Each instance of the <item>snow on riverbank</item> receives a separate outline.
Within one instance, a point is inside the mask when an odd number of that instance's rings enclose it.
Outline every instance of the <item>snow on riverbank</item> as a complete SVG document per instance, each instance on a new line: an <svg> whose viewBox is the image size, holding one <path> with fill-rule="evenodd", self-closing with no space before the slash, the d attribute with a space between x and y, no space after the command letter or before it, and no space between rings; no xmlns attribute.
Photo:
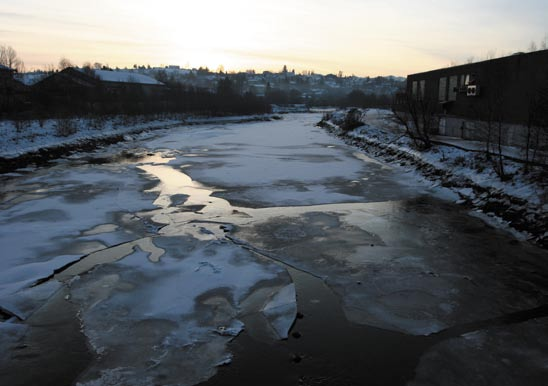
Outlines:
<svg viewBox="0 0 548 386"><path fill-rule="evenodd" d="M13 158L44 149L66 145L70 146L91 139L105 139L110 137L148 129L160 128L181 123L181 119L158 119L152 120L141 117L130 118L124 117L112 117L114 118L96 119L81 118L77 119L52 119L41 121L30 121L18 122L5 120L0 122L0 156L6 158Z"/></svg>
<svg viewBox="0 0 548 386"><path fill-rule="evenodd" d="M125 116L86 118L35 120L16 121L6 120L0 120L0 158L12 159L36 152L64 146L71 147L93 140L107 140L118 136L186 124L207 124L240 122L251 120L265 120L270 119L271 115L212 117L193 117L186 114L172 115L163 118L155 118L143 116Z"/></svg>
<svg viewBox="0 0 548 386"><path fill-rule="evenodd" d="M548 183L545 169L541 167L534 168L529 174L523 173L523 164L509 159L505 159L505 171L512 178L502 182L483 152L478 151L476 142L451 138L446 141L440 136L435 138L436 143L430 150L420 151L415 149L411 140L405 134L404 128L393 119L392 113L388 110L371 109L361 111L362 126L347 132L339 129L346 115L345 109L326 116L320 125L340 136L348 142L389 163L397 164L411 172L418 171L424 177L459 194L461 198L457 203L473 205L476 215L481 215L485 220L494 225L513 228L520 231L522 235L546 247L548 240L546 225L548 221ZM518 149L508 148L504 150L514 156Z"/></svg>

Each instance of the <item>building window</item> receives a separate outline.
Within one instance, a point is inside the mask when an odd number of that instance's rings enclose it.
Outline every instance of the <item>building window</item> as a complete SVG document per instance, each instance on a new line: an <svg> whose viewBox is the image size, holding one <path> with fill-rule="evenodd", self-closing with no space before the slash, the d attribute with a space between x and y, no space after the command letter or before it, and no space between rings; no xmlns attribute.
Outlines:
<svg viewBox="0 0 548 386"><path fill-rule="evenodd" d="M412 84L412 95L413 97L417 97L417 93L418 85L417 81L413 81Z"/></svg>
<svg viewBox="0 0 548 386"><path fill-rule="evenodd" d="M458 77L457 75L449 77L449 81L448 100L451 101L456 101L457 97L458 87Z"/></svg>
<svg viewBox="0 0 548 386"><path fill-rule="evenodd" d="M445 77L441 77L439 83L439 95L438 100L441 102L443 102L447 100L446 96L447 92L447 78Z"/></svg>
<svg viewBox="0 0 548 386"><path fill-rule="evenodd" d="M425 80L421 80L419 85L420 87L419 92L419 96L420 98L424 98L425 96Z"/></svg>

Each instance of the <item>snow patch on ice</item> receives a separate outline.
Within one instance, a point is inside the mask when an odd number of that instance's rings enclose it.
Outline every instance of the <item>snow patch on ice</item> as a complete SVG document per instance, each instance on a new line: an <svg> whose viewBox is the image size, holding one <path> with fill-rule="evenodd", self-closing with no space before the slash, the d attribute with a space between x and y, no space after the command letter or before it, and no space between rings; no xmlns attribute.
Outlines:
<svg viewBox="0 0 548 386"><path fill-rule="evenodd" d="M296 292L294 283L292 283L279 290L263 308L262 312L263 312L278 335L282 339L287 339L289 331L296 317L297 310L296 297Z"/></svg>
<svg viewBox="0 0 548 386"><path fill-rule="evenodd" d="M15 293L29 287L41 279L47 278L60 268L72 262L79 260L82 256L131 239L136 237L132 232L114 225L108 225L114 214L154 208L148 198L142 196L141 190L146 182L135 173L119 173L102 167L93 168L76 166L68 170L62 167L49 169L46 174L38 172L31 178L20 177L3 187L3 192L7 198L3 203L7 208L0 212L0 243L3 255L0 261L0 305L6 308L17 306L17 312L21 312ZM158 250L144 247L149 250L153 259L158 259L161 254ZM27 200L19 200L21 190L28 193L32 196Z"/></svg>
<svg viewBox="0 0 548 386"><path fill-rule="evenodd" d="M157 383L161 374L168 372L170 379L180 378L177 382L192 384L211 375L214 367L229 363L231 358L225 347L226 342L239 334L244 328L243 322L238 319L240 305L260 282L278 278L286 271L274 264L258 258L241 248L225 242L201 242L187 238L161 238L160 246L166 253L158 263L148 261L146 254L140 251L135 252L115 263L98 267L86 275L71 283L71 301L80 305L83 329L95 351L105 359L94 364L86 376L90 381L99 382L104 378L93 379L93 374L99 370L102 374L115 374L118 382L131 384L141 376L148 363L154 358L154 366L147 369L146 374ZM272 305L281 305L290 300L293 287L289 286L273 299ZM289 329L293 321L279 315L276 323L282 332ZM140 337L137 341L127 341L128 336ZM126 368L121 372L115 370L119 368Z"/></svg>

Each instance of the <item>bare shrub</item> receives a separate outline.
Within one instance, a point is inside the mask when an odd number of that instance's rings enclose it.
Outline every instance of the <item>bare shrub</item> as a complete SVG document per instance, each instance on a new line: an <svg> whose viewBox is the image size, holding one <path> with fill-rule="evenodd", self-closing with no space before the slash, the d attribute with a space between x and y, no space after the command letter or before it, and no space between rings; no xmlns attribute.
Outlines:
<svg viewBox="0 0 548 386"><path fill-rule="evenodd" d="M466 164L466 158L463 156L458 156L454 158L453 163L456 166L465 166Z"/></svg>
<svg viewBox="0 0 548 386"><path fill-rule="evenodd" d="M548 153L548 84L544 88L539 88L529 104L529 113L527 125L525 155L526 162L524 170L527 174L534 163L538 163L542 165L546 165L546 157Z"/></svg>
<svg viewBox="0 0 548 386"><path fill-rule="evenodd" d="M56 129L56 135L62 137L66 137L75 134L77 131L77 125L75 120L73 119L57 119L55 127Z"/></svg>
<svg viewBox="0 0 548 386"><path fill-rule="evenodd" d="M481 173L485 170L486 164L486 155L483 153L479 153L474 155L471 160L471 168L475 170L479 173Z"/></svg>
<svg viewBox="0 0 548 386"><path fill-rule="evenodd" d="M20 134L27 130L30 126L30 121L25 119L17 119L19 120L15 120L14 123L16 130L17 133Z"/></svg>
<svg viewBox="0 0 548 386"><path fill-rule="evenodd" d="M106 120L105 117L98 116L94 116L89 122L89 126L95 130L96 130L100 131L104 129L106 124Z"/></svg>
<svg viewBox="0 0 548 386"><path fill-rule="evenodd" d="M353 108L347 112L341 125L340 126L343 131L347 132L352 130L358 127L363 126L363 122L361 120L361 113L359 109Z"/></svg>
<svg viewBox="0 0 548 386"><path fill-rule="evenodd" d="M329 112L324 112L322 116L322 120L320 121L326 122L330 121L332 119L333 115L333 114Z"/></svg>
<svg viewBox="0 0 548 386"><path fill-rule="evenodd" d="M397 122L401 124L405 127L406 135L411 138L416 148L423 150L431 148L432 144L430 137L432 131L436 124L438 117L436 110L436 103L433 101L421 95L417 96L411 96L407 94L400 98L400 103L394 105L392 109L393 114Z"/></svg>

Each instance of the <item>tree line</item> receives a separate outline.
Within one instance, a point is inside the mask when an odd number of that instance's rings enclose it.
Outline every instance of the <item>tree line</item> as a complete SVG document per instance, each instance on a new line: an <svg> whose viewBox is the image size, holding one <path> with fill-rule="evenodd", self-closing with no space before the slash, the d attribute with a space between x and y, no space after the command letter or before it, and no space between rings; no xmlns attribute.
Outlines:
<svg viewBox="0 0 548 386"><path fill-rule="evenodd" d="M14 118L20 117L25 119L94 114L99 115L125 114L130 115L164 113L196 113L205 115L226 114L234 114L239 115L261 113L269 113L273 104L277 105L300 104L311 106L357 107L390 107L391 96L367 94L357 89L347 94L331 93L311 98L304 97L300 91L268 88L264 96L258 96L251 91L242 91L238 86L237 81L228 77L219 80L216 89L212 90L168 81L164 87L156 87L151 90L149 86L130 83L120 84L114 89L103 82L99 82L93 87L77 87L69 85L60 85L56 88L38 84L30 88L23 101L4 109L2 116Z"/></svg>
<svg viewBox="0 0 548 386"><path fill-rule="evenodd" d="M123 114L134 115L165 113L185 113L192 112L206 115L225 114L241 114L268 113L270 108L262 99L248 93L240 95L233 91L230 80L222 80L215 91L178 84L165 87L156 87L152 89L145 85L131 83L119 85L114 89L99 81L94 88L72 90L68 89L54 90L47 88L36 87L31 94L31 114L46 117L53 115L57 116L94 114L101 115Z"/></svg>

